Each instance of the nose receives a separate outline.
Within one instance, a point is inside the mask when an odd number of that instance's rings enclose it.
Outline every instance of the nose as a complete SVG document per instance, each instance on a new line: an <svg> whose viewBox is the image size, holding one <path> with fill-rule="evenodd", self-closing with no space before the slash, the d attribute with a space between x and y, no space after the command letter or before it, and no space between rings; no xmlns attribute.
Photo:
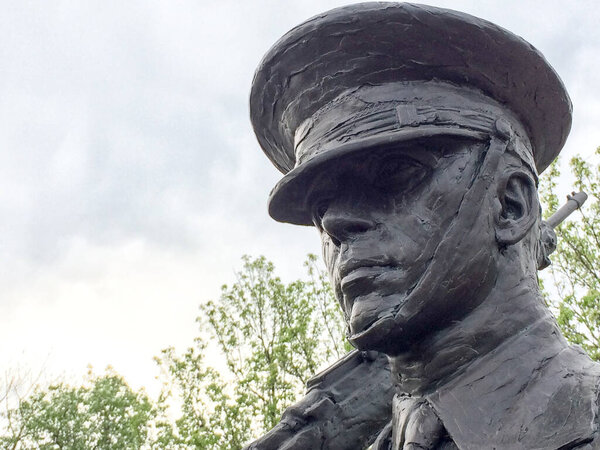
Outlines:
<svg viewBox="0 0 600 450"><path fill-rule="evenodd" d="M354 236L362 233L374 227L375 222L368 217L367 214L361 214L361 211L343 209L330 206L325 212L322 217L321 223L324 231L331 237L335 245L337 246Z"/></svg>

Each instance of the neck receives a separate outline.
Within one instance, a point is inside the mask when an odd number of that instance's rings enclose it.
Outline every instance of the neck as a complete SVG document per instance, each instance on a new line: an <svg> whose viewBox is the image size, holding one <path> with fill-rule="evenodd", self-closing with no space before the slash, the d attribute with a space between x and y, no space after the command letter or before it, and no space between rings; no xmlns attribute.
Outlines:
<svg viewBox="0 0 600 450"><path fill-rule="evenodd" d="M390 364L400 391L416 395L422 395L432 391L445 384L461 374L472 363L500 347L511 349L511 341L518 339L540 340L537 334L527 332L533 327L545 323L551 326L556 326L553 318L543 303L537 284L537 280L533 276L528 278L513 277L497 282L483 302L465 318L431 334L403 353L390 357ZM562 335L552 334L551 339L559 341L558 345L567 346ZM538 345L549 345L546 339Z"/></svg>

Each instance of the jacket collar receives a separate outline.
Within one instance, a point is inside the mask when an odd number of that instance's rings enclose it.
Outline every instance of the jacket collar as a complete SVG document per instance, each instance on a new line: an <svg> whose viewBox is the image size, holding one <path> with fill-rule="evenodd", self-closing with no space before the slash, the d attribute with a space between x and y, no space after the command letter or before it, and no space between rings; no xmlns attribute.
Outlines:
<svg viewBox="0 0 600 450"><path fill-rule="evenodd" d="M597 404L600 375L600 365L595 363L578 347L568 345L554 322L544 320L469 366L464 373L456 377L447 384L424 396L432 406L448 432L460 449L471 450L484 448L505 449L560 449L591 441L598 430Z"/></svg>

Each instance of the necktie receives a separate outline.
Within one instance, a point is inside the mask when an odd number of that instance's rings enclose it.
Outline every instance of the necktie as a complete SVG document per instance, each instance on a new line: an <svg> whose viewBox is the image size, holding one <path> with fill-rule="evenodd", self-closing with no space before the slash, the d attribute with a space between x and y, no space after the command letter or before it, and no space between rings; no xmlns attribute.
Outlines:
<svg viewBox="0 0 600 450"><path fill-rule="evenodd" d="M443 424L432 407L425 398L413 397L406 394L396 394L393 401L393 417L391 422L392 428L390 450L456 450L457 448L452 439L448 436Z"/></svg>

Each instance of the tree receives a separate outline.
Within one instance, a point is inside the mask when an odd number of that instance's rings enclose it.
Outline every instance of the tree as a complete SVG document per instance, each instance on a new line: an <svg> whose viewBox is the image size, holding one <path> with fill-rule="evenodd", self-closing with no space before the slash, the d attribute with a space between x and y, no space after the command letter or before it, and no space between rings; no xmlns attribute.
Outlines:
<svg viewBox="0 0 600 450"><path fill-rule="evenodd" d="M580 219L567 221L555 229L558 240L556 252L552 255L552 265L550 266L551 290L547 295L548 304L555 310L558 322L568 340L583 347L593 359L600 360L600 164L595 166L580 157L575 157L570 162L571 172L575 179L575 188L588 194L588 200L581 210ZM543 178L542 197L548 215L556 210L562 202L556 193L556 181L560 174L558 162L554 162ZM596 151L596 156L600 156L600 146Z"/></svg>
<svg viewBox="0 0 600 450"><path fill-rule="evenodd" d="M42 375L42 371L35 374L31 371L13 367L5 371L0 388L0 405L2 405L0 412L0 432L4 431L0 436L0 445L4 442L8 446L3 439L11 438L10 442L19 442L25 430L24 422L13 420L13 411L20 402L29 397L34 391L39 382ZM14 444L9 447L13 448Z"/></svg>
<svg viewBox="0 0 600 450"><path fill-rule="evenodd" d="M158 401L163 408L162 420L157 423L158 435L155 445L159 448L205 449L240 448L250 438L250 416L245 400L241 394L234 398L226 392L226 383L223 377L212 367L205 363L206 343L200 338L196 338L194 346L188 348L182 355L178 355L173 347L163 350L160 357L155 358L161 370L161 374L164 381L164 388ZM178 414L163 414L170 408L178 410ZM179 416L173 420L173 416Z"/></svg>
<svg viewBox="0 0 600 450"><path fill-rule="evenodd" d="M236 274L238 280L231 286L223 285L219 300L209 302L201 306L201 315L197 320L202 330L208 330L208 335L197 339L195 345L180 356L171 348L165 350L157 361L165 378L164 401L179 397L181 401L181 415L172 429L165 428L162 439L178 445L194 446L198 448L239 448L252 437L259 436L278 422L285 407L292 403L303 393L306 382L310 377L343 355L349 349L344 343L343 319L325 275L316 267L316 257L311 255L305 263L309 276L309 280L298 280L286 284L276 277L274 266L263 257L252 259L246 255L243 259L243 269ZM205 364L206 337L213 339L224 358L225 368L221 374Z"/></svg>
<svg viewBox="0 0 600 450"><path fill-rule="evenodd" d="M243 257L243 267L232 286L223 285L220 298L202 305L198 322L203 333L182 355L168 347L156 359L165 385L161 394L155 402L142 391L133 391L120 376L110 369L101 377L90 372L80 387L56 382L45 388L37 386L30 392L22 392L14 376L7 374L0 398L7 408L0 414L0 449L114 449L162 448L177 449L238 449L277 423L284 408L301 396L307 379L345 353L343 320L324 275L316 266L316 257L310 255L306 264L308 279L284 283L275 274L274 266L264 258ZM225 356L221 368L211 360L207 342L214 342L217 351Z"/></svg>
<svg viewBox="0 0 600 450"><path fill-rule="evenodd" d="M111 368L102 376L96 376L90 371L87 378L82 386L74 387L61 383L51 385L46 389L37 388L31 395L19 401L17 407L4 411L6 429L0 436L0 448L7 449L115 449L128 449L139 448L149 442L148 426L156 414L153 404L143 391L135 392Z"/></svg>

